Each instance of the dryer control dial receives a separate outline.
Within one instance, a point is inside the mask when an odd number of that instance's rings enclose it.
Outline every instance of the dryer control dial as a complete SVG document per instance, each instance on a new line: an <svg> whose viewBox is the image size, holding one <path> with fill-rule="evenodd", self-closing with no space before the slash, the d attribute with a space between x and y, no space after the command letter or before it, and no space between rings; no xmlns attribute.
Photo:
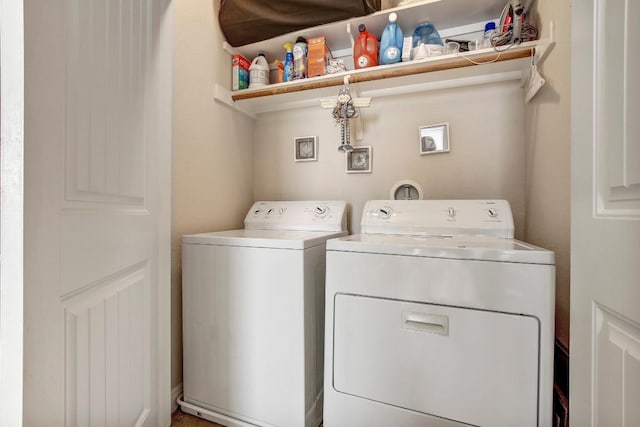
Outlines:
<svg viewBox="0 0 640 427"><path fill-rule="evenodd" d="M388 219L392 216L393 212L393 209L389 206L385 206L383 207L378 209L377 214L378 215L380 219Z"/></svg>

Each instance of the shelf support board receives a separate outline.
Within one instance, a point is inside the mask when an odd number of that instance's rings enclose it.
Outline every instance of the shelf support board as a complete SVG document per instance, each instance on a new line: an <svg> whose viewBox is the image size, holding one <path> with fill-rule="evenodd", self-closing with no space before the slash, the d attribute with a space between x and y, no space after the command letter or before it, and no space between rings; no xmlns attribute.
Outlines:
<svg viewBox="0 0 640 427"><path fill-rule="evenodd" d="M376 89L362 91L361 95L366 97L377 98L396 95L401 95L441 90L460 88L465 87L498 83L510 81L520 81L522 76L522 71L511 71L509 72L497 73L453 79L421 83L392 88Z"/></svg>
<svg viewBox="0 0 640 427"><path fill-rule="evenodd" d="M235 110L253 119L256 119L256 115L253 113L244 109L240 106L232 99L231 92L219 84L214 84L214 97L215 101Z"/></svg>
<svg viewBox="0 0 640 427"><path fill-rule="evenodd" d="M534 58L534 62L537 64L541 62L555 45L555 33L554 22L550 20L548 35L545 37L540 39L536 48Z"/></svg>

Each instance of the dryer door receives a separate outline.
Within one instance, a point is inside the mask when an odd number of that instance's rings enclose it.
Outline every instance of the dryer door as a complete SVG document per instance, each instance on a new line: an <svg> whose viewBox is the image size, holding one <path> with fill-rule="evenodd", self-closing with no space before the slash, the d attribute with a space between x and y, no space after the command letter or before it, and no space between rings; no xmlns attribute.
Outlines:
<svg viewBox="0 0 640 427"><path fill-rule="evenodd" d="M537 319L527 316L343 294L338 294L335 299L334 358L333 386L337 391L428 414L476 425L504 426L508 425L537 426L538 386L539 323Z"/></svg>

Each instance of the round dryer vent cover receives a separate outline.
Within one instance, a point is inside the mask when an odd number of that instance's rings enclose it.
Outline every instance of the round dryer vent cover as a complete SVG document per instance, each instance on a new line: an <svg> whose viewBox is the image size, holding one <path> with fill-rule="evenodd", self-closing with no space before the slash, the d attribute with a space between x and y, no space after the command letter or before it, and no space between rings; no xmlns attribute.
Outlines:
<svg viewBox="0 0 640 427"><path fill-rule="evenodd" d="M408 180L396 182L392 188L390 194L390 199L395 200L423 200L423 191L421 186L417 182Z"/></svg>

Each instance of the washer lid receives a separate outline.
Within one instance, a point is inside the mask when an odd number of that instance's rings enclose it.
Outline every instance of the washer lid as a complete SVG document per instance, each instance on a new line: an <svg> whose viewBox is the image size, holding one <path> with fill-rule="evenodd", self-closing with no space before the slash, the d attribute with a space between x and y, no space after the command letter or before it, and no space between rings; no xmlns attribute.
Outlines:
<svg viewBox="0 0 640 427"><path fill-rule="evenodd" d="M186 235L182 236L182 243L189 244L247 247L287 249L305 249L323 244L329 239L347 235L346 231L335 232L313 231L266 230L255 230L239 229L235 230Z"/></svg>
<svg viewBox="0 0 640 427"><path fill-rule="evenodd" d="M522 263L554 265L555 260L554 252L523 242L514 239L460 234L454 235L410 235L375 234L357 234L333 240L327 241L327 251L336 251L425 257Z"/></svg>

